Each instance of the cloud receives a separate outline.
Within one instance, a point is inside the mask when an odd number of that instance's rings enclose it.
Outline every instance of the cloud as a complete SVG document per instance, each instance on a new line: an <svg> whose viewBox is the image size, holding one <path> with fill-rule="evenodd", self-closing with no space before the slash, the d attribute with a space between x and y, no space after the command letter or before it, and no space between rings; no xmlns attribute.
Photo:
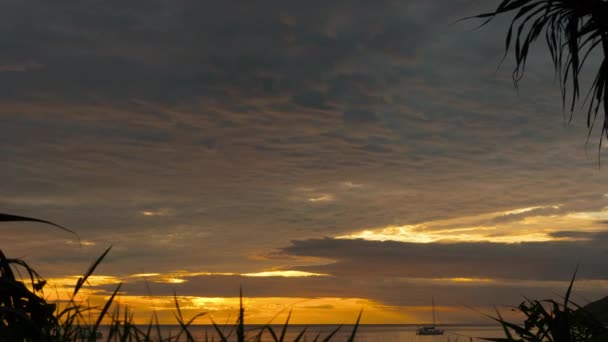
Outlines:
<svg viewBox="0 0 608 342"><path fill-rule="evenodd" d="M385 310L394 310L400 307L428 306L430 297L435 297L437 303L463 313L469 310L465 306L511 305L520 302L524 296L545 297L549 295L559 296L568 288L569 281L471 280L466 282L456 279L441 278L437 279L391 277L369 278L336 276L326 277L247 277L226 274L188 275L183 274L177 278L171 277L151 276L146 283L142 278L126 280L121 288L127 296L172 296L175 290L180 296L192 296L208 298L235 298L238 294L238 290L242 286L247 297L255 299L290 298L292 303L303 298L330 298L346 300L353 298L364 298L386 306ZM601 296L606 281L590 281L578 280L575 285L574 299L579 303L586 303L586 298L595 298ZM115 289L116 279L110 279L105 283L98 281L94 283L90 290L105 294ZM49 279L51 286L55 279Z"/></svg>
<svg viewBox="0 0 608 342"><path fill-rule="evenodd" d="M349 181L345 181L340 183L340 186L347 189L358 189L364 187L364 185L362 184L356 183Z"/></svg>
<svg viewBox="0 0 608 342"><path fill-rule="evenodd" d="M146 210L140 211L140 214L144 216L170 216L174 214L173 210L169 208L161 208L157 210Z"/></svg>
<svg viewBox="0 0 608 342"><path fill-rule="evenodd" d="M296 268L305 271L326 273L336 276L345 276L366 278L387 277L426 278L476 278L534 280L566 280L571 276L576 265L580 263L579 279L607 279L606 266L603 261L608 251L605 246L606 233L597 233L589 240L566 242L530 242L515 244L479 243L410 243L387 241L345 240L325 238L296 241L281 250L288 255L314 257L336 260L332 263Z"/></svg>
<svg viewBox="0 0 608 342"><path fill-rule="evenodd" d="M355 6L341 2L329 4L315 1L304 7L296 3L265 1L254 7L245 1L222 5L186 0L177 1L170 4L155 0L145 3L136 1L128 6L117 2L72 6L67 16L61 4L54 6L38 6L32 14L31 1L11 6L10 15L3 18L12 29L13 40L4 40L5 49L12 58L40 58L49 69L15 83L21 91L26 86L48 91L47 85L55 80L55 91L68 91L74 95L95 92L125 98L152 93L169 101L186 96L210 92L221 93L221 88L235 90L235 84L243 95L255 89L254 93L290 92L296 89L307 89L303 94L315 94L314 88L323 74L335 68L349 69L351 64L365 64L366 57L358 58L359 52L381 54L390 59L413 54L424 31L419 24L403 25L403 16L409 16L410 5L383 1L374 6ZM306 103L320 96L308 95ZM62 49L60 54L54 53L53 46ZM71 83L78 79L83 88ZM163 87L166 82L174 83L172 87ZM36 88L35 79L42 81ZM314 106L319 106L319 100L314 100ZM56 77L64 71L64 78Z"/></svg>
<svg viewBox="0 0 608 342"><path fill-rule="evenodd" d="M190 0L72 3L10 2L2 13L0 100L0 151L2 155L2 211L50 219L77 231L91 246L66 251L68 236L34 225L6 225L2 249L8 256L22 255L48 277L79 273L109 245L115 246L99 270L118 276L140 273L169 273L177 270L243 274L278 268L333 275L311 279L244 279L257 295L360 296L398 303L428 304L426 298L445 289L439 280L432 286L412 278L493 278L552 280L567 278L578 255L583 262L581 274L590 279L604 279L599 216L606 204L603 173L595 168L595 155L586 156L582 144L587 129L576 118L572 125L563 127L560 92L552 85L552 69L533 59L519 95L512 89L509 67L495 71L504 46L495 39L505 32L500 24L470 33L468 24L447 25L455 20L482 10L468 1L435 2L421 1L330 2L242 1L222 3ZM439 240L448 233L462 237L454 244L352 241L320 238L353 235L362 231L412 226L414 234ZM231 295L242 277L201 276L179 284L154 284L165 291L174 285L190 295L203 290L219 295ZM517 285L477 284L465 287L450 282L450 291L468 300L489 303L499 294L517 301ZM464 229L491 226L505 229L483 231L482 237L497 239L528 230L544 239L584 239L588 241L506 244L468 241ZM407 299L399 299L405 285L412 287ZM285 259L267 255L279 248ZM545 293L528 283L532 293ZM544 290L559 287L545 284Z"/></svg>
<svg viewBox="0 0 608 342"><path fill-rule="evenodd" d="M606 207L598 211L582 212L577 212L572 204L563 205L536 206L489 213L410 224L367 229L338 236L343 239L362 239L376 241L427 242L483 242L506 243L535 242L562 240L575 240L585 238L584 234L578 237L574 234L561 234L572 227L577 227L581 233L595 233L599 230L603 230L596 220L606 215Z"/></svg>
<svg viewBox="0 0 608 342"><path fill-rule="evenodd" d="M0 72L24 72L35 69L43 67L43 65L39 63L32 61L26 61L28 62L10 64L6 64L0 65Z"/></svg>
<svg viewBox="0 0 608 342"><path fill-rule="evenodd" d="M355 109L344 112L343 117L346 122L351 123L357 124L374 123L378 120L377 116L372 112L360 109Z"/></svg>
<svg viewBox="0 0 608 342"><path fill-rule="evenodd" d="M294 270L277 270L273 271L267 271L251 273L246 273L242 276L251 277L303 277L328 276L325 274L315 273L298 271Z"/></svg>
<svg viewBox="0 0 608 342"><path fill-rule="evenodd" d="M330 194L322 194L316 197L312 197L308 198L308 201L312 203L326 202L330 202L335 200L334 196Z"/></svg>

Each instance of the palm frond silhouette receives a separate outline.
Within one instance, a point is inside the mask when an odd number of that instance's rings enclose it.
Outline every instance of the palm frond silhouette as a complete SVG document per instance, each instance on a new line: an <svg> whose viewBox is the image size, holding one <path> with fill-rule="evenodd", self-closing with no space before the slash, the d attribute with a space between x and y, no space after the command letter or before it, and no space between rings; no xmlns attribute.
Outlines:
<svg viewBox="0 0 608 342"><path fill-rule="evenodd" d="M564 110L569 108L571 121L577 104L581 99L579 77L588 57L597 53L601 56L601 62L597 68L592 85L583 99L583 103L588 102L586 110L587 114L588 140L602 108L603 114L599 147L601 148L603 135L608 138L608 104L605 100L608 96L608 62L605 58L608 54L608 2L604 0L503 0L494 11L471 17L485 20L480 26L485 25L497 16L511 14L513 15L505 40L505 57L513 49L516 65L512 75L515 85L523 78L531 46L540 39L544 40L550 51L552 62L559 80Z"/></svg>

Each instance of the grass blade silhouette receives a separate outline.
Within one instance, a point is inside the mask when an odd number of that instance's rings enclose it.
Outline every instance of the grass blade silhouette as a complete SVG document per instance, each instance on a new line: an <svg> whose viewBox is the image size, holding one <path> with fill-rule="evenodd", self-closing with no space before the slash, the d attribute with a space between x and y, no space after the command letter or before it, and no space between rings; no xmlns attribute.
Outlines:
<svg viewBox="0 0 608 342"><path fill-rule="evenodd" d="M103 319L110 307L116 295L119 291L122 285L122 283L120 283L112 294L108 301L105 304L91 332L91 338L94 338L97 331Z"/></svg>
<svg viewBox="0 0 608 342"><path fill-rule="evenodd" d="M291 316L292 310L290 310L287 317L286 321L282 329L282 330L279 341L282 342L283 342L286 334L289 322Z"/></svg>
<svg viewBox="0 0 608 342"><path fill-rule="evenodd" d="M76 296L76 295L82 286L93 273L97 267L105 257L108 253L111 250L112 246L110 246L99 257L92 264L84 275L78 279L77 283L74 289L73 297Z"/></svg>
<svg viewBox="0 0 608 342"><path fill-rule="evenodd" d="M237 341L240 342L244 342L245 340L244 323L244 314L243 301L242 286L240 286L239 292L240 302L239 311L239 315L237 329Z"/></svg>
<svg viewBox="0 0 608 342"><path fill-rule="evenodd" d="M215 329L219 336L221 342L226 342L228 341L226 337L219 326L216 323L212 318L211 321Z"/></svg>
<svg viewBox="0 0 608 342"><path fill-rule="evenodd" d="M188 328L196 319L206 314L206 312L199 313L192 317L188 322L184 322L183 316L180 308L176 293L174 291L174 299L176 307L177 312L176 317L181 328L180 332L176 335L176 340L179 341L182 334L185 333L188 341L195 341L195 340Z"/></svg>
<svg viewBox="0 0 608 342"><path fill-rule="evenodd" d="M326 338L321 341L323 342L329 342L332 338L342 327L342 325L339 325L336 329L331 332Z"/></svg>
<svg viewBox="0 0 608 342"><path fill-rule="evenodd" d="M73 235L80 241L80 238L77 233L67 228L53 222L45 220L29 217L15 215L3 213L0 213L0 222L35 222L50 225L60 229Z"/></svg>
<svg viewBox="0 0 608 342"><path fill-rule="evenodd" d="M360 322L361 316L362 318L363 309L361 309L358 315L358 317L355 324L352 332L348 340L348 342L354 342L356 333Z"/></svg>
<svg viewBox="0 0 608 342"><path fill-rule="evenodd" d="M568 288L564 299L564 307L567 307L569 302L569 300L573 286L578 270L579 266L577 265L575 269L574 273L572 277Z"/></svg>
<svg viewBox="0 0 608 342"><path fill-rule="evenodd" d="M308 328L304 328L296 337L293 342L298 342L303 338L305 333L307 329Z"/></svg>
<svg viewBox="0 0 608 342"><path fill-rule="evenodd" d="M269 331L272 337L274 342L279 342L279 339L273 328L270 326L268 325L264 328Z"/></svg>

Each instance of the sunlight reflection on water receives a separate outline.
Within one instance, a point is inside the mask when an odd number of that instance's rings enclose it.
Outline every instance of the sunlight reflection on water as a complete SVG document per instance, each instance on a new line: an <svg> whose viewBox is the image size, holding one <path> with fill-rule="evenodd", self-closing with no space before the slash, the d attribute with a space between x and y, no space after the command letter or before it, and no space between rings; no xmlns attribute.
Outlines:
<svg viewBox="0 0 608 342"><path fill-rule="evenodd" d="M441 336L416 336L416 326L389 325L363 325L358 328L356 342L381 342L388 341L411 342L463 342L478 341L475 337L503 337L503 330L498 326L487 326L465 325L441 326L445 330L445 334ZM305 338L301 341L313 341L317 335L321 332L321 339L330 334L338 326L334 325L312 325L307 327ZM197 340L205 341L205 330L211 340L211 336L217 337L213 327L204 325L191 326L190 331ZM331 341L345 341L349 338L353 327L349 325L344 325ZM285 341L293 341L296 337L306 326L302 325L293 325L288 328ZM179 326L164 326L160 329L165 336L175 336L179 331ZM248 339L255 335L259 326L246 326ZM225 334L231 334L230 341L235 341L235 331L231 331L231 326L224 329ZM266 332L262 341L272 341L270 334ZM277 325L272 327L279 335L283 326Z"/></svg>

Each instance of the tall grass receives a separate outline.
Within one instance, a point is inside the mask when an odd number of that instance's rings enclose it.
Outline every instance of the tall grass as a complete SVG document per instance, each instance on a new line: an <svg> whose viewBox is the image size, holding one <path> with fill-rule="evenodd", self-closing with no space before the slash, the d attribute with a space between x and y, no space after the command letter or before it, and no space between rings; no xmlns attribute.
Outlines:
<svg viewBox="0 0 608 342"><path fill-rule="evenodd" d="M103 340L110 341L197 341L191 329L192 324L207 312L200 312L189 318L183 315L178 299L174 293L175 310L174 314L179 330L176 335L166 335L161 328L156 314L152 315L148 325L142 326L135 323L128 306L113 303L123 284L117 286L102 308L92 307L85 301L76 299L79 292L112 247L110 247L96 259L84 274L77 280L70 298L61 309L59 305L47 303L43 298L42 291L47 282L23 260L6 258L0 250L0 341L97 341L98 334L102 329L106 335ZM261 341L267 334L274 342L285 342L289 325L290 313L279 335L269 323L248 336L245 323L245 309L243 305L243 295L241 289L238 320L233 325L228 327L229 333L212 320L215 335L205 337L205 341ZM19 267L25 269L29 277L30 287L14 276L13 267ZM342 327L338 327L326 336L317 335L313 341L330 341ZM354 340L361 316L360 312L348 342ZM297 342L303 339L306 332L304 327L292 341ZM98 313L92 325L87 317L92 312Z"/></svg>
<svg viewBox="0 0 608 342"><path fill-rule="evenodd" d="M165 342L188 341L197 341L190 326L199 318L207 314L201 311L188 319L183 315L177 296L174 292L175 310L174 314L179 330L176 335L166 334L161 327L157 315L153 313L148 325L144 326L136 324L128 306L115 303L115 299L121 289L122 283L117 285L110 297L101 308L89 306L88 301L78 300L77 296L89 278L111 250L111 245L95 260L77 281L67 303L62 305L47 302L44 298L43 290L47 281L22 259L8 259L0 250L0 342L13 342L17 341L32 342L53 342L98 341L101 329L105 334L101 340L110 341L161 341ZM245 323L245 309L243 305L243 293L241 287L239 295L240 299L238 319L226 332L211 319L215 332L210 336L206 333L203 341L262 341L266 333L275 342L286 342L286 334L289 327L290 312L280 334L277 334L269 324L255 330L247 331ZM25 221L49 224L77 236L73 231L51 222L27 217L4 214L0 214L0 221ZM341 326L325 336L317 335L313 341L331 341ZM348 342L354 340L361 316L360 312ZM306 332L304 327L292 341L297 342L302 340ZM24 270L23 274L27 274L27 281L15 276L16 271L20 274L20 270ZM97 314L93 324L89 317L93 312Z"/></svg>
<svg viewBox="0 0 608 342"><path fill-rule="evenodd" d="M207 314L201 311L188 319L184 316L180 307L178 297L174 293L175 310L174 314L179 330L175 336L166 336L160 326L157 316L153 314L148 325L142 326L135 323L128 306L113 303L123 284L118 285L101 309L89 305L84 301L75 299L78 293L110 250L111 246L94 261L87 271L77 281L72 294L66 305L60 309L59 305L47 303L42 296L42 290L46 283L39 274L24 261L17 259L7 259L0 250L0 341L97 341L98 332L103 329L106 334L103 339L107 341L197 341L190 327L197 319ZM278 335L269 323L248 337L245 324L245 309L243 305L243 294L241 289L238 319L228 333L212 320L215 335L205 337L205 341L261 341L266 333L274 342L284 342L289 325L290 314ZM15 277L12 267L20 267L25 269L30 279L29 289L23 281ZM339 327L325 336L317 335L313 341L330 341L341 327ZM361 316L359 312L359 316L348 341L354 341ZM99 312L93 324L86 318L92 312ZM304 327L293 341L298 342L303 338L306 332Z"/></svg>

